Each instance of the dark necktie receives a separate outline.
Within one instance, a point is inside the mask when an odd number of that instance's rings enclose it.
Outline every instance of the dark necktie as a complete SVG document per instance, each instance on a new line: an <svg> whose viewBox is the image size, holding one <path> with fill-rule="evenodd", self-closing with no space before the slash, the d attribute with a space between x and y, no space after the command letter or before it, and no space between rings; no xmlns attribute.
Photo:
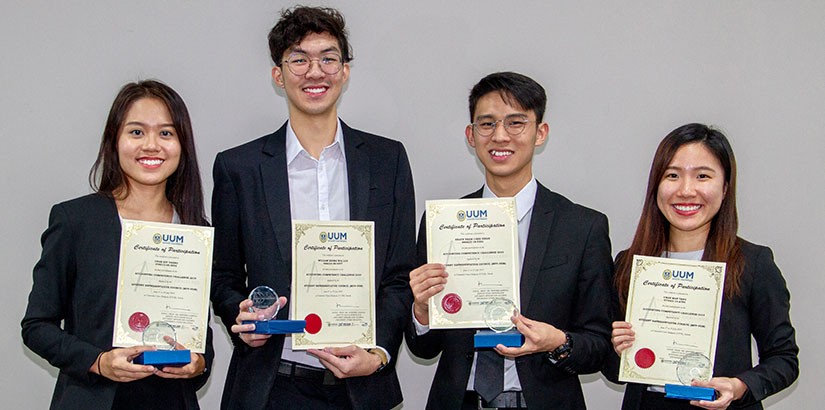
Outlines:
<svg viewBox="0 0 825 410"><path fill-rule="evenodd" d="M475 376L474 389L485 401L490 402L503 391L504 385L504 369L503 371L504 358L493 350L480 350L477 356L476 371Z"/></svg>

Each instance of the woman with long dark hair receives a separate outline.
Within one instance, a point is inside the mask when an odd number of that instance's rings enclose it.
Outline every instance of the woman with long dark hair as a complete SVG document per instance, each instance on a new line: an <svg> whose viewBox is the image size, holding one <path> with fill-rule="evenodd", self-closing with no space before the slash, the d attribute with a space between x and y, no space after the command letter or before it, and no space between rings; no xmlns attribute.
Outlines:
<svg viewBox="0 0 825 410"><path fill-rule="evenodd" d="M617 256L615 271L615 316L611 340L616 354L611 355L603 373L612 381L617 382L619 355L633 344L635 334L630 324L624 321L633 255L726 262L726 273L713 376L708 382L694 381L693 385L713 388L719 393L715 401L690 401L665 398L661 390L653 386L629 383L625 391L622 409L672 409L693 408L722 409L727 408L762 409L761 400L789 386L798 376L798 349L789 315L790 296L783 277L773 260L770 248L753 244L737 236L738 222L736 203L736 163L732 149L726 137L719 131L700 124L687 124L674 130L662 140L653 159L642 214L631 246ZM751 359L751 335L756 340L759 356L758 364L754 366Z"/></svg>
<svg viewBox="0 0 825 410"><path fill-rule="evenodd" d="M47 229L42 236L42 255L33 272L33 285L22 327L23 340L28 347L60 370L50 408L55 409L198 409L196 392L206 381L213 354L210 329L207 334L206 354L192 353L190 363L182 367L161 367L133 364L132 360L149 347L112 348L112 341L122 218L158 222L206 225L201 184L189 114L181 97L167 85L153 80L125 84L117 95L109 113L97 158L90 173L90 181L95 193L58 204L52 208Z"/></svg>

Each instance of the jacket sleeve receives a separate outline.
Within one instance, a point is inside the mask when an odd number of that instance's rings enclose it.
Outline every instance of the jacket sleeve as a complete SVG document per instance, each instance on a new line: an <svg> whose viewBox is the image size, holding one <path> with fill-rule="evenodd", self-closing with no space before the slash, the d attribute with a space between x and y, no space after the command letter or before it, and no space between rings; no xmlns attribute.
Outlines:
<svg viewBox="0 0 825 410"><path fill-rule="evenodd" d="M409 273L413 266L415 243L415 205L412 175L406 152L401 144L397 142L397 150L393 199L394 205L391 230L385 263L378 288L376 318L378 326L377 331L377 344L387 350L393 361L397 359L406 324L410 321L410 309L413 299L409 283Z"/></svg>
<svg viewBox="0 0 825 410"><path fill-rule="evenodd" d="M216 157L213 169L213 175L214 185L212 199L212 216L215 229L215 240L211 292L211 299L213 303L213 308L228 330L234 324L239 312L239 305L246 297L246 278L247 274L244 266L244 246L240 229L240 214L237 190L227 170L221 152ZM236 333L228 332L235 346L245 346Z"/></svg>
<svg viewBox="0 0 825 410"><path fill-rule="evenodd" d="M586 239L577 289L577 299L570 328L566 329L573 344L571 352L567 359L558 362L559 367L571 374L584 374L597 372L601 369L606 355L610 352L611 320L609 303L610 291L610 279L613 269L607 217L599 213L593 223Z"/></svg>
<svg viewBox="0 0 825 410"><path fill-rule="evenodd" d="M745 270L751 272L746 279L752 281L752 288L748 302L751 329L758 348L759 361L758 365L736 376L748 386L748 393L739 401L734 403L734 406L753 404L787 387L797 379L799 372L797 355L799 350L795 340L795 331L791 323L789 314L790 304L790 295L786 283L774 261L770 248L759 247L758 252L752 266L745 266Z"/></svg>
<svg viewBox="0 0 825 410"><path fill-rule="evenodd" d="M610 345L610 349L606 356L601 372L607 379L613 383L620 384L624 384L624 382L619 381L618 378L620 363L620 356L613 350L611 341ZM610 287L610 313L612 321L624 321L624 317L620 311L618 289L616 289L615 282L611 280ZM613 275L614 281L616 273L615 268L616 263L620 260L624 252L623 250L616 257L614 261L614 273ZM611 325L611 337L612 335L612 323Z"/></svg>
<svg viewBox="0 0 825 410"><path fill-rule="evenodd" d="M65 209L60 205L55 205L51 210L48 227L41 237L42 250L41 257L35 266L33 272L33 283L26 312L21 324L23 343L34 352L65 373L80 380L92 382L100 378L88 370L103 350L66 331L61 327L61 323L66 317L70 308L74 280L76 272L74 226Z"/></svg>

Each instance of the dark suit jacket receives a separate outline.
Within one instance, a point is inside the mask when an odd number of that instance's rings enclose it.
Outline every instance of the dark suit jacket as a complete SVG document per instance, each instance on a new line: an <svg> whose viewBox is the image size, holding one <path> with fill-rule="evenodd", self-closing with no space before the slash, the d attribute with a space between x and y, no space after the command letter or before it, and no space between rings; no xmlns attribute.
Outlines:
<svg viewBox="0 0 825 410"><path fill-rule="evenodd" d="M530 408L583 409L585 405L578 375L598 371L604 358L611 348L609 340L611 329L608 303L612 263L607 218L602 214L574 203L539 184L533 209L520 281L521 311L525 317L547 323L568 332L573 343L573 350L569 357L555 364L547 360L545 352L516 358L516 367L527 404ZM469 377L474 353L473 342L474 329L448 330L432 330L418 337L411 319L405 335L408 347L413 354L425 359L441 355L429 395L427 409L460 409ZM426 232L422 221L418 243L418 263L426 263ZM481 197L482 189L466 197L473 198Z"/></svg>
<svg viewBox="0 0 825 410"><path fill-rule="evenodd" d="M737 377L748 386L748 391L741 400L733 402L729 408L740 409L762 409L761 400L789 386L798 376L798 347L795 341L795 331L789 318L790 295L783 277L773 260L773 254L769 248L753 244L740 238L739 241L745 262L739 295L732 299L724 298L722 303L713 376L722 377ZM656 393L646 392L647 385L628 383L625 392L622 409L639 409L644 395ZM614 383L618 383L619 356L612 352L608 357L603 374ZM759 355L759 364L754 367L752 363L751 344L751 334L756 341ZM619 313L618 297L614 286L613 297L616 320L625 320ZM677 401L672 408L696 409L685 401Z"/></svg>
<svg viewBox="0 0 825 410"><path fill-rule="evenodd" d="M87 371L100 353L111 349L117 284L121 226L114 199L98 194L92 194L56 205L52 208L47 229L42 236L42 254L33 271L33 284L26 313L22 323L22 334L24 342L30 349L60 369L51 404L51 409L110 409L118 388L129 388L135 383L148 383L161 386L161 390L153 392L162 400L164 394L184 395L185 409L198 409L196 391L207 381L208 373L189 380L153 380L155 375L137 382L117 383ZM207 337L206 365L209 370L214 355L210 330Z"/></svg>
<svg viewBox="0 0 825 410"><path fill-rule="evenodd" d="M215 161L212 213L216 234L212 298L214 308L228 329L235 323L239 304L255 286L268 285L280 295L289 295L291 283L291 223L286 155L286 124L274 133L218 154ZM346 379L346 385L354 408L390 408L401 402L402 396L395 369L395 363L412 300L408 282L413 260L415 231L415 209L412 177L406 153L401 143L352 129L342 122L349 186L350 220L375 221L375 240L377 343L391 354L393 362L375 375ZM223 396L222 409L264 409L276 374L284 340L284 335L271 337L263 347L251 348L232 333L234 348ZM289 309L281 309L278 318L285 319Z"/></svg>

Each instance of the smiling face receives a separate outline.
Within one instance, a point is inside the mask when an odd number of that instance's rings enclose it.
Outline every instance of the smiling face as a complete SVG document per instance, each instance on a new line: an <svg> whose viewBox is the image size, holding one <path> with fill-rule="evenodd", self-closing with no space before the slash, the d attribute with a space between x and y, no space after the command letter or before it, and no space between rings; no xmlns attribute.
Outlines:
<svg viewBox="0 0 825 410"><path fill-rule="evenodd" d="M280 64L273 67L272 72L273 79L277 85L285 89L288 103L290 116L336 116L336 105L349 75L349 63L344 63L342 68L336 74L326 74L321 68L319 59L328 54L342 54L337 40L328 33L309 33L297 44L284 51ZM303 75L294 75L283 61L289 59L292 54L302 54L312 60L308 71Z"/></svg>
<svg viewBox="0 0 825 410"><path fill-rule="evenodd" d="M166 106L161 100L153 98L142 98L135 101L128 110L118 133L117 148L119 162L127 183L130 190L151 187L165 189L166 181L177 169L180 161L181 147L170 113Z"/></svg>
<svg viewBox="0 0 825 410"><path fill-rule="evenodd" d="M475 107L473 122L495 123L492 135L486 137L479 135L471 124L466 127L465 134L469 145L473 147L485 170L487 184L498 196L513 196L532 179L532 161L535 149L545 142L549 129L546 123L537 123L535 113L507 104L498 92L490 92L479 99ZM503 125L505 119L518 119L523 119L526 123L520 135L510 135Z"/></svg>
<svg viewBox="0 0 825 410"><path fill-rule="evenodd" d="M658 187L657 194L657 206L670 224L670 242L678 248L686 248L679 242L696 244L691 250L701 249L706 241L712 220L718 212L726 193L725 174L719 159L701 143L690 143L679 148L664 173Z"/></svg>

